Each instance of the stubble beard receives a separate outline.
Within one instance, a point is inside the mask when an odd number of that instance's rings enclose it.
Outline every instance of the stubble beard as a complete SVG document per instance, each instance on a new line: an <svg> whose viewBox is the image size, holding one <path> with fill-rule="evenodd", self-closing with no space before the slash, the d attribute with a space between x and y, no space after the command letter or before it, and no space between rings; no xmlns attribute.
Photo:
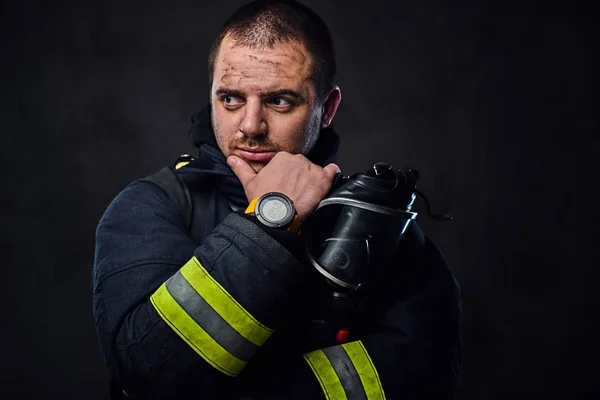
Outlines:
<svg viewBox="0 0 600 400"><path fill-rule="evenodd" d="M316 111L311 114L305 130L305 142L302 150L302 154L306 156L311 152L316 144L319 137L321 122L321 113Z"/></svg>
<svg viewBox="0 0 600 400"><path fill-rule="evenodd" d="M242 146L254 147L259 146L277 152L284 150L274 143L266 136L258 136L253 138L245 137L241 139L235 139L227 143L222 140L222 136L219 135L220 127L214 112L211 115L211 123L216 142L222 153L227 157L232 154L233 150L237 147ZM304 139L300 153L306 156L312 151L319 137L320 127L321 122L320 113L315 111L311 114L302 134ZM266 165L265 163L247 160L245 160L253 169L257 173Z"/></svg>

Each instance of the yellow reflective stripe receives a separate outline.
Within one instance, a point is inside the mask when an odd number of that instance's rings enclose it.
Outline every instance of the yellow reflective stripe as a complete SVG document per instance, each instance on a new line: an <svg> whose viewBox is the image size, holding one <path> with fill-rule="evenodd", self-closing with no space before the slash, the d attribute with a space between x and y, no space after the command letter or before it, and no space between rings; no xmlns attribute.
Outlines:
<svg viewBox="0 0 600 400"><path fill-rule="evenodd" d="M175 169L178 169L188 164L189 164L190 161L181 161L179 162L175 165Z"/></svg>
<svg viewBox="0 0 600 400"><path fill-rule="evenodd" d="M352 362L359 376L368 399L373 400L385 399L385 395L376 369L369 355L361 341L353 341L342 345Z"/></svg>
<svg viewBox="0 0 600 400"><path fill-rule="evenodd" d="M246 362L240 360L232 355L220 345L197 324L173 298L168 291L164 282L155 293L150 297L150 301L164 321L193 349L205 360L214 367L224 373L230 376L237 376L245 366Z"/></svg>
<svg viewBox="0 0 600 400"><path fill-rule="evenodd" d="M233 328L249 341L259 346L265 343L273 331L262 324L258 321L249 313L208 273L200 263L198 259L194 256L179 270L185 279L208 304Z"/></svg>
<svg viewBox="0 0 600 400"><path fill-rule="evenodd" d="M338 376L333 368L332 364L322 350L317 350L304 354L304 357L319 381L319 383L325 395L327 400L346 400L347 396Z"/></svg>

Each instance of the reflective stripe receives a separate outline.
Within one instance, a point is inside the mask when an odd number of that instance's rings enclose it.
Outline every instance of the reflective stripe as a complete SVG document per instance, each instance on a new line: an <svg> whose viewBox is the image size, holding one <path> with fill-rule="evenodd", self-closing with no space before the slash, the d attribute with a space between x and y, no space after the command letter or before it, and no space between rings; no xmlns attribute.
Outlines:
<svg viewBox="0 0 600 400"><path fill-rule="evenodd" d="M357 400L368 400L361 381L355 368L345 349L341 346L333 346L322 350L323 351L331 363L332 367L336 372L343 387L348 399Z"/></svg>
<svg viewBox="0 0 600 400"><path fill-rule="evenodd" d="M201 265L197 259L194 257L186 264L151 296L151 302L159 314L174 331L203 358L220 371L231 376L237 376L257 350L268 338L272 331L257 321L219 285Z"/></svg>
<svg viewBox="0 0 600 400"><path fill-rule="evenodd" d="M189 164L190 161L179 161L181 162L177 162L175 166L175 169L178 169L188 164Z"/></svg>
<svg viewBox="0 0 600 400"><path fill-rule="evenodd" d="M150 298L151 302L159 314L172 329L193 349L204 359L215 368L230 376L237 376L247 363L234 357L221 346L197 324L193 320L179 305L172 297L168 291L164 283Z"/></svg>
<svg viewBox="0 0 600 400"><path fill-rule="evenodd" d="M243 361L249 361L258 349L258 346L250 342L234 329L200 296L196 292L186 280L180 272L178 272L166 282L167 289L173 298L198 325L220 345L232 355Z"/></svg>
<svg viewBox="0 0 600 400"><path fill-rule="evenodd" d="M322 350L317 350L306 354L305 353L304 357L310 366L313 372L316 376L323 390L327 400L343 400L347 399L343 386L330 361Z"/></svg>
<svg viewBox="0 0 600 400"><path fill-rule="evenodd" d="M378 399L385 400L385 395L378 373L366 349L361 341L353 341L355 342L344 343L342 346L351 360L361 380L367 399L372 400Z"/></svg>
<svg viewBox="0 0 600 400"><path fill-rule="evenodd" d="M196 257L191 257L193 258L180 269L181 273L200 296L204 298L209 305L231 326L248 340L258 346L264 344L273 331L262 324L258 321L249 313L216 281L212 277L202 266Z"/></svg>
<svg viewBox="0 0 600 400"><path fill-rule="evenodd" d="M370 400L385 400L385 395L377 371L361 341L356 341L311 352L304 355L306 359L319 381L327 399Z"/></svg>

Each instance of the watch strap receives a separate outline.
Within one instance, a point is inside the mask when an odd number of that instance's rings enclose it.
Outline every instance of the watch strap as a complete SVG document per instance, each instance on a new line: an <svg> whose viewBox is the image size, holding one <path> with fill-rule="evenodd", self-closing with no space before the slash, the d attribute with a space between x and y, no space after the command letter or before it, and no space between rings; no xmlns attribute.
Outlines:
<svg viewBox="0 0 600 400"><path fill-rule="evenodd" d="M249 204L245 211L245 214L253 214L255 213L256 205L260 197L258 197L253 199L252 199Z"/></svg>
<svg viewBox="0 0 600 400"><path fill-rule="evenodd" d="M292 220L286 229L287 231L294 232L298 232L299 235L300 233L300 220L296 211L294 209L295 213L295 214ZM255 215L256 211L256 206L260 197L259 197L252 199L249 204L245 211L245 214L254 215Z"/></svg>

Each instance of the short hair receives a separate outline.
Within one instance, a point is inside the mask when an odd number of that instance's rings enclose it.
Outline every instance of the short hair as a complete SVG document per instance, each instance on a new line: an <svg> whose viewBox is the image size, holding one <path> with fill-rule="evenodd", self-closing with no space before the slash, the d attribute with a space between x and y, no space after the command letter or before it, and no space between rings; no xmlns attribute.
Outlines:
<svg viewBox="0 0 600 400"><path fill-rule="evenodd" d="M219 35L210 48L208 63L209 87L212 87L216 57L223 39L227 36L231 37L237 44L250 47L272 47L279 43L297 41L303 44L311 56L313 64L312 78L318 98L323 101L334 83L336 68L334 48L331 34L324 21L310 8L294 0L257 0L243 6L233 13L223 26Z"/></svg>

